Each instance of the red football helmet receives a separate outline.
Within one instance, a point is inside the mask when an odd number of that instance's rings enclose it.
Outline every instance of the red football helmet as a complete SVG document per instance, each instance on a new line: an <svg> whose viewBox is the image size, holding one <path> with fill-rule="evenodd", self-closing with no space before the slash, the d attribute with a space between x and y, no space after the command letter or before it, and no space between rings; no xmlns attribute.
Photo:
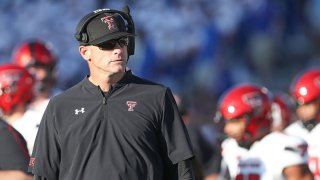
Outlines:
<svg viewBox="0 0 320 180"><path fill-rule="evenodd" d="M242 84L236 86L224 94L221 99L219 105L219 111L221 114L223 119L226 121L233 119L242 118L247 118L246 134L250 136L250 139L255 139L259 138L263 134L269 132L271 123L271 102L269 94L267 88L252 84Z"/></svg>
<svg viewBox="0 0 320 180"><path fill-rule="evenodd" d="M43 42L39 40L34 40L30 41L27 41L23 42L18 46L14 52L13 57L13 61L23 67L37 66L41 66L46 67L49 69L53 68L56 64L56 58L49 47Z"/></svg>
<svg viewBox="0 0 320 180"><path fill-rule="evenodd" d="M6 114L11 113L14 109L14 107L19 105L26 104L31 101L34 95L33 88L34 80L30 73L24 68L20 66L13 64L2 64L4 65L0 65L0 107L3 113Z"/></svg>
<svg viewBox="0 0 320 180"><path fill-rule="evenodd" d="M311 69L299 75L298 75L293 82L291 86L291 94L299 104L303 104L311 102L320 98L320 69Z"/></svg>

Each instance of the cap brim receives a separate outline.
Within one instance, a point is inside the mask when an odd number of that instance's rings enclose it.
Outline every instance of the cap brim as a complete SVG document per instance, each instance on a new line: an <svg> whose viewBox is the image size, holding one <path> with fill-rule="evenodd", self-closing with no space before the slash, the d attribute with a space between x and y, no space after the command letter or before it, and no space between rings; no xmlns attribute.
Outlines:
<svg viewBox="0 0 320 180"><path fill-rule="evenodd" d="M93 41L88 43L88 44L95 45L101 44L108 41L113 39L117 39L125 36L133 36L135 35L125 32L116 32L118 33L110 34L109 34Z"/></svg>

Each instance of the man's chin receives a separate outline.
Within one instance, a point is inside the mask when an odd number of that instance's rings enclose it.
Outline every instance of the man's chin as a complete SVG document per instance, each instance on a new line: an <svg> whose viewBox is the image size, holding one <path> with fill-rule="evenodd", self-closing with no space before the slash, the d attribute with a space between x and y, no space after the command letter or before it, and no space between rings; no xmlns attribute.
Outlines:
<svg viewBox="0 0 320 180"><path fill-rule="evenodd" d="M113 76L121 75L125 73L125 68L118 68L120 69L115 69L112 71L111 71L110 75Z"/></svg>

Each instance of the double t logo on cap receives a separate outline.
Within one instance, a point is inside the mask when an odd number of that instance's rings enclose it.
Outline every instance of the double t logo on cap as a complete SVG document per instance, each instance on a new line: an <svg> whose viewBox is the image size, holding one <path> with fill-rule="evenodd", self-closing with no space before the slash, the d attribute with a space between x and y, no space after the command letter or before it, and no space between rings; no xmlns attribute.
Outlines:
<svg viewBox="0 0 320 180"><path fill-rule="evenodd" d="M112 16L104 16L106 17L102 17L101 20L103 23L104 21L105 25L106 23L109 30L113 30L118 29L116 23L115 25L114 20Z"/></svg>

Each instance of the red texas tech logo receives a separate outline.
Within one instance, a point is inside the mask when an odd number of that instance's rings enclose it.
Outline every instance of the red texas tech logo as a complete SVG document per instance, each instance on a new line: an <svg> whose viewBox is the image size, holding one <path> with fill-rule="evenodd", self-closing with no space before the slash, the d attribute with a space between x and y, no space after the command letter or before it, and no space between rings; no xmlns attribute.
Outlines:
<svg viewBox="0 0 320 180"><path fill-rule="evenodd" d="M34 167L36 158L32 157L31 157L29 161L29 167Z"/></svg>
<svg viewBox="0 0 320 180"><path fill-rule="evenodd" d="M102 18L101 17L101 21L105 23L105 25L106 23L109 30L117 29L117 27L112 16L106 16Z"/></svg>
<svg viewBox="0 0 320 180"><path fill-rule="evenodd" d="M263 97L262 97L257 93L247 93L249 94L245 94L243 97L243 101L247 104L254 108L257 107L261 107L263 103Z"/></svg>
<svg viewBox="0 0 320 180"><path fill-rule="evenodd" d="M128 107L128 111L134 111L134 107L137 105L137 102L131 101L127 101L126 103L129 108Z"/></svg>

